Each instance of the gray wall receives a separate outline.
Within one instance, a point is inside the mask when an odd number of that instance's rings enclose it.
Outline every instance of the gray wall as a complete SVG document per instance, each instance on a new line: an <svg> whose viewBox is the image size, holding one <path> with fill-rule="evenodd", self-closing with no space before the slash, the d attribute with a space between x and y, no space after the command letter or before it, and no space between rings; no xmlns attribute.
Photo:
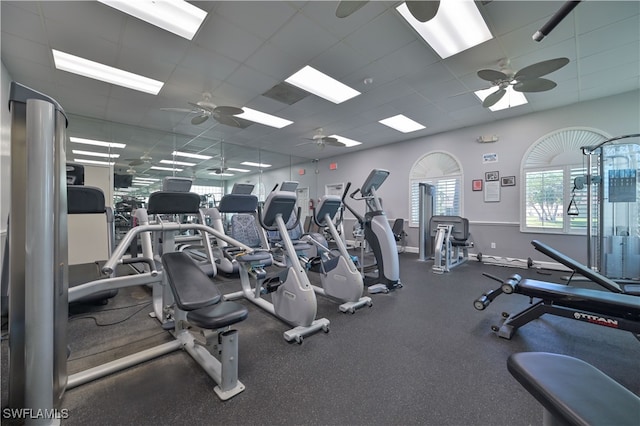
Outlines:
<svg viewBox="0 0 640 426"><path fill-rule="evenodd" d="M520 194L521 185L520 167L523 156L532 144L548 133L570 127L585 127L595 129L612 136L640 132L639 90L560 108L507 119L353 153L345 149L343 155L321 160L317 165L310 163L293 166L292 179L300 181L300 187L309 187L312 198L324 195L324 185L352 181L354 189L360 186L372 168L384 168L392 173L378 193L383 199L385 210L390 220L399 217L409 219L409 174L414 163L424 155L434 151L448 152L461 163L463 171L463 215L470 220L472 237L476 247L473 251L489 255L544 261L550 260L535 251L530 244L531 239L540 239L586 264L586 237L552 234L521 233L519 228ZM471 192L471 179L484 179L484 172L498 170L501 176L516 176L516 187L501 187L501 201L497 203L484 203L482 192ZM264 172L262 179L267 187L283 179L280 171ZM406 228L409 247L418 247L418 228ZM501 139L495 143L480 144L476 141L479 135L495 135ZM486 153L497 153L499 162L483 165L482 155ZM349 239L354 221L352 215L347 214L346 233ZM331 162L337 162L337 170L328 170ZM305 168L305 175L297 175L298 168ZM496 243L496 249L489 248L491 241ZM358 209L365 210L361 204Z"/></svg>

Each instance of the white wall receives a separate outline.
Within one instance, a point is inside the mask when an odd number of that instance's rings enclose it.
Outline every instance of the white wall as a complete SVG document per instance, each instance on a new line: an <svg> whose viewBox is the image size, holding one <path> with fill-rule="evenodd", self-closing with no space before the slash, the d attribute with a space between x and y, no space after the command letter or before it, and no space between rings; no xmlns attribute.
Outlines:
<svg viewBox="0 0 640 426"><path fill-rule="evenodd" d="M448 152L461 162L464 182L462 215L471 220L471 233L477 250L487 255L504 256L547 261L546 257L536 252L529 243L533 239L540 239L586 264L586 238L582 236L522 233L519 229L520 195L520 166L523 155L534 142L546 134L566 127L583 127L594 128L613 136L640 132L640 91L635 91L555 109L502 120L358 152L350 153L345 149L345 154L322 160L317 165L318 173L314 173L316 164L293 165L292 179L300 181L300 187L309 187L312 198L322 195L326 184L352 182L352 189L359 187L373 167L387 169L392 173L379 191L388 217L392 219L399 217L407 219L409 215L409 173L414 163L425 154L434 151ZM482 192L471 192L471 180L484 178L484 172L498 170L501 176L516 176L516 187L501 187L501 201L497 203L484 203ZM481 144L475 140L481 135L494 135L501 137L497 143ZM418 233L416 228L409 228L408 247L417 247ZM483 153L498 153L499 163L482 164ZM283 171L263 173L263 182L278 181L270 178ZM348 236L353 225L352 219L344 225ZM331 162L337 162L337 170L328 170ZM306 175L297 175L298 168L306 168ZM490 242L496 242L496 249L490 249ZM365 206L356 206L363 210Z"/></svg>
<svg viewBox="0 0 640 426"><path fill-rule="evenodd" d="M7 220L9 212L10 200L10 116L8 108L9 94L10 86L12 79L3 63L1 63L0 78L1 78L0 89L0 108L2 108L0 114L0 265L2 261L2 255L4 250L7 227Z"/></svg>

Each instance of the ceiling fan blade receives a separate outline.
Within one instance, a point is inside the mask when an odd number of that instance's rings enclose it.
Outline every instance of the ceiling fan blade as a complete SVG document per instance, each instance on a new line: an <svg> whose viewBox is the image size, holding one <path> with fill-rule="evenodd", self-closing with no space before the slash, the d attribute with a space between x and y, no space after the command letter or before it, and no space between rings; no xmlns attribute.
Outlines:
<svg viewBox="0 0 640 426"><path fill-rule="evenodd" d="M238 128L243 128L242 124L236 119L235 119L233 115L222 115L215 113L213 116L215 120L222 124Z"/></svg>
<svg viewBox="0 0 640 426"><path fill-rule="evenodd" d="M500 89L486 97L482 104L483 107L487 108L492 106L502 99L506 92L506 89Z"/></svg>
<svg viewBox="0 0 640 426"><path fill-rule="evenodd" d="M556 87L557 85L556 83L550 80L541 78L531 80L527 80L516 83L513 87L514 90L520 92L541 92L550 90Z"/></svg>
<svg viewBox="0 0 640 426"><path fill-rule="evenodd" d="M484 69L477 72L478 77L482 79L490 82L494 82L504 80L509 80L509 77L503 72L491 69Z"/></svg>
<svg viewBox="0 0 640 426"><path fill-rule="evenodd" d="M229 106L218 106L213 110L214 114L221 115L238 115L244 113L243 109L237 107Z"/></svg>
<svg viewBox="0 0 640 426"><path fill-rule="evenodd" d="M326 137L322 139L322 141L324 144L338 147L345 147L346 145L338 140L338 139L331 137Z"/></svg>
<svg viewBox="0 0 640 426"><path fill-rule="evenodd" d="M204 114L197 116L192 119L191 122L194 125L198 125L204 122L208 119L208 115L207 114Z"/></svg>
<svg viewBox="0 0 640 426"><path fill-rule="evenodd" d="M183 108L160 108L161 111L176 112L191 113L196 112L198 112L191 109Z"/></svg>
<svg viewBox="0 0 640 426"><path fill-rule="evenodd" d="M145 163L144 162L144 161L140 159L129 159L131 160L128 164L128 165L134 167L132 166L137 166Z"/></svg>
<svg viewBox="0 0 640 426"><path fill-rule="evenodd" d="M407 8L410 12L418 21L422 22L426 22L434 18L438 11L440 3L440 1L406 1Z"/></svg>
<svg viewBox="0 0 640 426"><path fill-rule="evenodd" d="M540 62L531 65L524 68L520 70L515 74L514 79L519 81L533 79L540 77L555 71L563 67L569 63L569 59L563 57Z"/></svg>
<svg viewBox="0 0 640 426"><path fill-rule="evenodd" d="M294 145L296 146L300 146L312 144L317 143L314 141L312 142L305 142ZM310 140L312 139L306 138L304 138Z"/></svg>
<svg viewBox="0 0 640 426"><path fill-rule="evenodd" d="M336 17L343 18L347 17L361 8L369 1L340 1L336 10Z"/></svg>

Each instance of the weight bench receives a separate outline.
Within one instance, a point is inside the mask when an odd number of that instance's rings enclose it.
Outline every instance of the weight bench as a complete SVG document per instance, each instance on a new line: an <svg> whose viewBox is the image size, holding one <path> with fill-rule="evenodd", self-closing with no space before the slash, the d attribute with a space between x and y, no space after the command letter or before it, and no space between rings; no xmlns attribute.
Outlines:
<svg viewBox="0 0 640 426"><path fill-rule="evenodd" d="M237 303L229 301L221 301L222 295L206 274L202 271L191 257L182 252L172 252L162 255L164 275L172 291L176 305L174 316L175 327L174 332L175 338L181 342L183 347L217 383L214 390L221 400L229 399L245 389L244 385L237 379L238 359L238 330L224 329L247 318L248 312L247 308ZM212 355L202 344L206 344L211 330L218 330L215 350L216 354ZM200 329L205 343L197 341L191 330L195 328Z"/></svg>
<svg viewBox="0 0 640 426"><path fill-rule="evenodd" d="M513 353L507 360L507 368L512 375L543 407L543 424L548 425L566 424L577 425L597 425L636 426L640 423L640 398L599 370L584 361L564 355L540 352Z"/></svg>
<svg viewBox="0 0 640 426"><path fill-rule="evenodd" d="M483 274L488 277L501 282L501 287L484 294L474 301L474 307L478 310L483 310L498 296L504 293L509 294L516 293L540 300L529 307L518 313L510 315L503 313L505 320L501 326L492 326L492 330L498 333L499 337L510 339L518 328L541 316L546 313L588 323L632 332L638 339L640 335L640 298L633 295L581 288L529 279L522 279L521 275L515 274L505 281L487 274ZM586 276L595 278L600 282L606 282L606 278L571 259L572 264L579 267L580 273ZM534 246L549 248L534 240Z"/></svg>

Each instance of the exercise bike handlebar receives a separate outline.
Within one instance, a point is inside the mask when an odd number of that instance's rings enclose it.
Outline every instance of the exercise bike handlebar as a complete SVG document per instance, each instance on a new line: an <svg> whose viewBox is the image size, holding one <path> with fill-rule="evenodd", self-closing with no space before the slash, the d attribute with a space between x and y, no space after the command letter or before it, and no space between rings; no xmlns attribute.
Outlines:
<svg viewBox="0 0 640 426"><path fill-rule="evenodd" d="M361 215L350 206L346 203L346 197L350 188L351 184L351 182L347 182L345 189L342 196L342 200L343 204L356 218L361 224L364 223L364 217ZM353 192L350 196L353 200L355 195L360 189L358 188L357 190Z"/></svg>

